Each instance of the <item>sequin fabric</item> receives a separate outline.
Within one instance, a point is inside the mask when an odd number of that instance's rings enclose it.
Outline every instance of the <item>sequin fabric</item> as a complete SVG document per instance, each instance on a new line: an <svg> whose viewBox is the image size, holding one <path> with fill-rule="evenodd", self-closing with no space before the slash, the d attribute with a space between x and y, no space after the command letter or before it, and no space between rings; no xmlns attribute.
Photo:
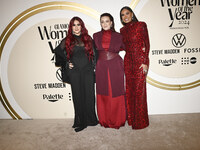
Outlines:
<svg viewBox="0 0 200 150"><path fill-rule="evenodd" d="M127 114L128 124L134 129L142 129L148 126L149 124L148 112L147 107L146 85L146 76L143 72L143 68L140 68L141 64L145 64L149 66L149 60L148 56L150 47L149 42L148 32L146 23L142 22L130 22L120 29L121 34L122 34L126 52L124 59L124 63L126 79L126 94L127 110Z"/></svg>

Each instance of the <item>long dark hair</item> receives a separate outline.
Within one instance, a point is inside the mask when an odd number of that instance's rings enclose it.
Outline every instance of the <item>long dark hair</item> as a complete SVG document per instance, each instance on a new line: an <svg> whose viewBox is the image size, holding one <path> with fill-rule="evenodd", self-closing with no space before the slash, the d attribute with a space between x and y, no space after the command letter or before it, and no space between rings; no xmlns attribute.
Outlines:
<svg viewBox="0 0 200 150"><path fill-rule="evenodd" d="M110 21L112 21L111 30L115 32L115 25L113 16L109 13L103 13L102 15L101 13L100 19L101 21L101 18L105 16L109 17Z"/></svg>
<svg viewBox="0 0 200 150"><path fill-rule="evenodd" d="M66 39L66 50L68 55L67 56L68 60L69 60L71 55L73 51L73 47L75 46L75 38L73 34L72 27L74 23L75 19L76 20L80 23L81 27L81 40L84 44L85 49L86 53L89 58L89 59L93 58L92 42L92 38L88 35L88 31L85 26L84 23L81 18L80 18L76 16L77 17L73 17L70 21L69 25L68 32Z"/></svg>
<svg viewBox="0 0 200 150"><path fill-rule="evenodd" d="M129 11L133 14L132 21L134 22L138 22L138 20L136 16L131 8L127 6L124 6L120 11L120 19L122 24L124 25L127 24L123 22L121 12L125 9Z"/></svg>

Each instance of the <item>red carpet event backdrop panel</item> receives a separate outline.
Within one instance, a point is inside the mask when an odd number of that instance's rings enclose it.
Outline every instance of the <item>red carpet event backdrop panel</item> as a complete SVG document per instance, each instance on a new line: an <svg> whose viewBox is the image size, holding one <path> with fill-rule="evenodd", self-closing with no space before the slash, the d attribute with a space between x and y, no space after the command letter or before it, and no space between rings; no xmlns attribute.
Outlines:
<svg viewBox="0 0 200 150"><path fill-rule="evenodd" d="M199 38L200 32L199 28L200 24L200 0L159 0L155 1L147 0L128 0L124 1L120 0L112 0L108 1L102 0L95 1L91 0L81 1L76 0L72 1L46 1L42 0L36 1L29 1L21 0L10 6L9 0L2 0L0 7L1 17L0 58L0 88L1 92L0 115L0 119L27 119L50 118L71 118L74 116L71 89L69 84L62 83L60 77L61 73L59 67L55 67L55 58L54 49L67 34L69 20L74 16L78 16L82 18L85 23L90 35L100 30L99 18L101 13L108 12L114 16L117 32L122 27L119 16L120 9L124 6L128 6L132 8L140 21L146 22L148 27L150 42L150 66L147 81L147 97L149 114L193 113L194 112L200 112L200 86L200 47ZM119 52L123 59L125 52ZM12 8L7 10L8 6Z"/></svg>

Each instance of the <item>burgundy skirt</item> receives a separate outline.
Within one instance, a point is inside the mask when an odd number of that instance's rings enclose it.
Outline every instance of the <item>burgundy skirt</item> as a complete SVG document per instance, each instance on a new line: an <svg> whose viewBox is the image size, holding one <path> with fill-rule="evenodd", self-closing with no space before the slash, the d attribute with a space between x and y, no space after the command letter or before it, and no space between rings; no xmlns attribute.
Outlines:
<svg viewBox="0 0 200 150"><path fill-rule="evenodd" d="M109 94L108 96L102 95L97 94L97 112L100 125L105 127L108 128L114 128L119 129L120 127L125 125L126 117L125 97L126 96L122 95L117 97L112 97L112 91L110 78L109 69L108 71L108 90Z"/></svg>

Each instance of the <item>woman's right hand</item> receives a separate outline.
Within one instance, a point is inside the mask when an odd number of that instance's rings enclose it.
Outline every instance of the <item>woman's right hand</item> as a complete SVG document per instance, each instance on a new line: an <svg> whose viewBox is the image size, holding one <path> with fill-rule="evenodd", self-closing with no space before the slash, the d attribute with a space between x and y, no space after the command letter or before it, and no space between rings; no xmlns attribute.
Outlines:
<svg viewBox="0 0 200 150"><path fill-rule="evenodd" d="M139 68L143 68L143 74L146 74L147 76L148 70L148 66L146 64L142 64Z"/></svg>
<svg viewBox="0 0 200 150"><path fill-rule="evenodd" d="M74 67L72 63L69 63L69 69L72 69Z"/></svg>

